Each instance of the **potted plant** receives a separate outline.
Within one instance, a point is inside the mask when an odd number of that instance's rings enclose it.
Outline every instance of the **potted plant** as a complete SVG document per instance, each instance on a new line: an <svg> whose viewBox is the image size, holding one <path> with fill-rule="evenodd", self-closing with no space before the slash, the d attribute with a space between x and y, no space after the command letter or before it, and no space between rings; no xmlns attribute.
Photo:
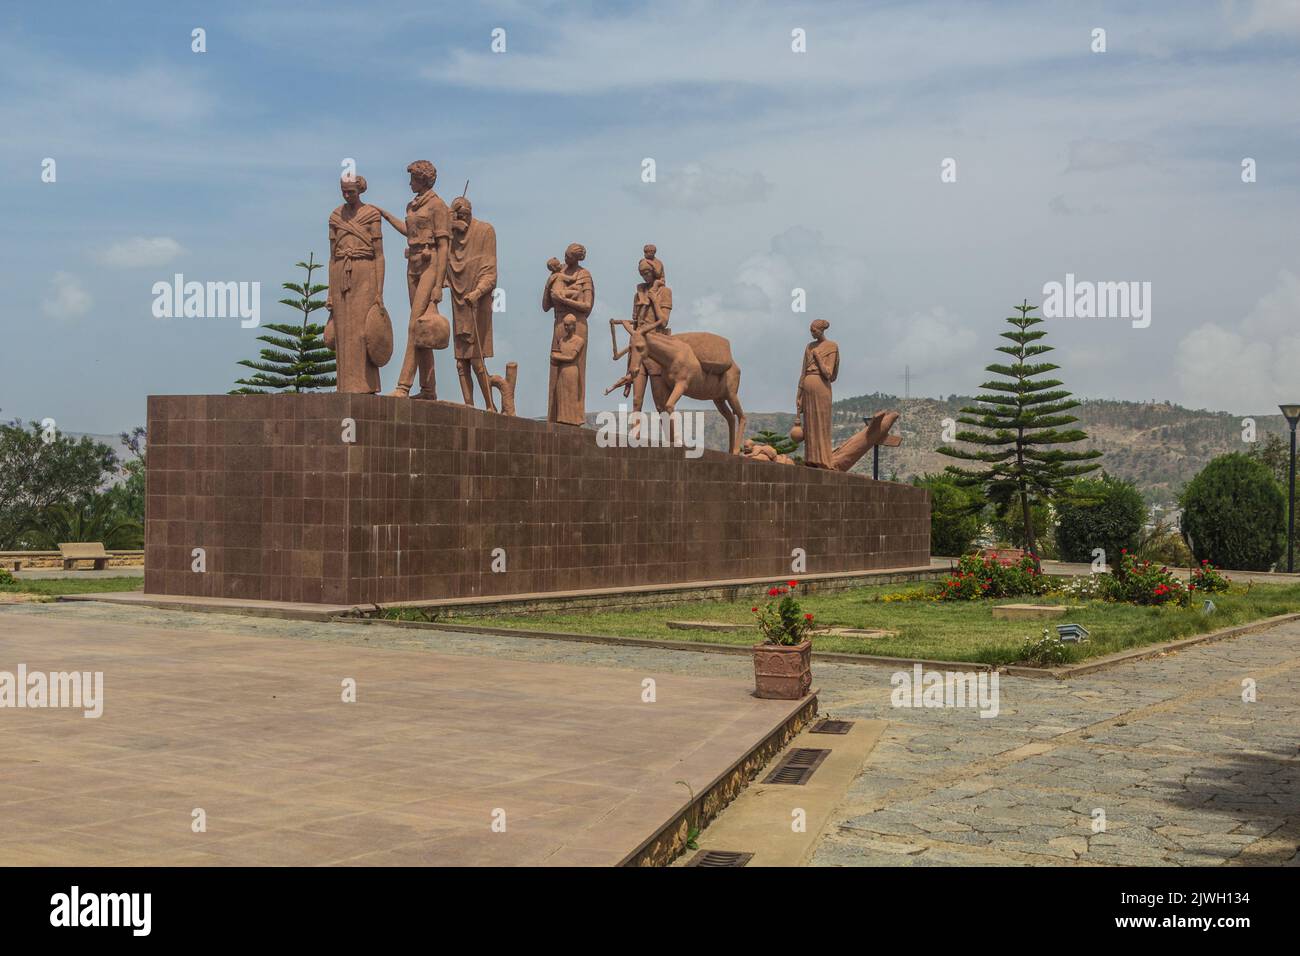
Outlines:
<svg viewBox="0 0 1300 956"><path fill-rule="evenodd" d="M769 601L764 606L751 608L764 641L752 646L757 698L799 700L809 692L811 685L811 640L806 636L813 626L813 614L804 612L793 595L798 581L789 581L786 586L775 586L768 590Z"/></svg>

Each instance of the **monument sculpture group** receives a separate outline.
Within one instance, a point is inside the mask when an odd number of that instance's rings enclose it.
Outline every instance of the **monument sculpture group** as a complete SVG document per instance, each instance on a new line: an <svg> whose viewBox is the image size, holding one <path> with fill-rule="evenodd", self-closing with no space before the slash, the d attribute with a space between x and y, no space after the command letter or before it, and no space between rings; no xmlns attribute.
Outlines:
<svg viewBox="0 0 1300 956"><path fill-rule="evenodd" d="M405 238L410 309L404 358L394 396L408 398L418 369L420 388L414 399L437 399L434 353L452 344L464 403L473 406L475 382L489 411L496 411L486 359L493 357L492 306L497 279L496 233L490 223L474 217L470 200L462 194L448 206L435 191L437 169L425 159L407 166L414 198L408 203L404 220L360 200L368 185L362 176L345 176L340 184L344 202L330 215L330 316L325 338L338 354L338 392L372 394L380 392L379 370L392 353L392 326L383 302L384 261L381 222L386 221ZM636 269L641 279L634 292L630 319L610 319L614 361L627 356L626 373L604 393L621 388L642 413L647 385L657 412L672 414L683 397L713 401L728 425L730 454L793 465L794 459L743 439L746 418L739 400L740 370L727 339L708 332L673 333L669 325L674 299L655 245L647 243ZM550 258L541 309L552 314L547 421L579 426L584 425L589 317L594 304L594 280L585 267L586 247L572 242L562 260ZM836 469L832 441L832 388L839 371L838 345L825 337L829 322L813 321L796 389L794 440L803 443L805 466ZM451 323L438 310L445 288L451 291ZM616 329L628 332L628 346L619 349Z"/></svg>
<svg viewBox="0 0 1300 956"><path fill-rule="evenodd" d="M714 333L672 329L673 293L656 246L643 247L629 316L609 319L613 362L626 361L606 394L620 388L642 412L646 394L671 423L681 398L711 400L728 424L728 452L687 457L674 447L601 447L585 424L590 321L596 293L583 244L572 243L548 262L540 306L551 318L546 422L515 418L516 362L494 376L493 307L498 279L496 232L476 214L467 189L448 204L435 190L439 175L431 161L418 160L407 167L412 195L402 218L363 200L368 184L359 174L340 181L342 203L329 215L329 315L324 338L337 357L337 394L150 397L146 529L146 592L342 604L412 601L929 566L929 502L925 490L844 473L874 447L898 442L888 434L898 414L883 412L838 446L833 443L832 387L839 373L839 352L823 319L814 322L797 379L793 439L803 442L802 468L796 456L745 438L746 417L739 398L741 371L729 340ZM404 238L409 314L396 388L381 395L380 371L394 354L393 326L383 298L385 224ZM464 404L438 401L434 353L451 348Z"/></svg>

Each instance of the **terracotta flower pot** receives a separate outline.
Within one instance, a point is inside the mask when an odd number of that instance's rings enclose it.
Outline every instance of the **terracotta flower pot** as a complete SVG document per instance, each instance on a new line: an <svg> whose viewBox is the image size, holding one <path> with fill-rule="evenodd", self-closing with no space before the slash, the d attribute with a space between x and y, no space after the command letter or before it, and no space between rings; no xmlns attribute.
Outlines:
<svg viewBox="0 0 1300 956"><path fill-rule="evenodd" d="M752 645L757 697L769 699L782 699L795 700L804 697L811 688L811 640L806 640L791 646L763 643Z"/></svg>

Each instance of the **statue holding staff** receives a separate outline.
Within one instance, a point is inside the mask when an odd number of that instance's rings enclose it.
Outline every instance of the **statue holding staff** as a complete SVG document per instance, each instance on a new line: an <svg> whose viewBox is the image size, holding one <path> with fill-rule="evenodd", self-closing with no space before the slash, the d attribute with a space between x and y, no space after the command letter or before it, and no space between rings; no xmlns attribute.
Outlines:
<svg viewBox="0 0 1300 956"><path fill-rule="evenodd" d="M451 291L455 355L463 397L466 404L474 405L474 384L470 372L477 380L488 410L495 411L490 382L484 359L493 356L492 321L493 294L497 279L496 234L490 223L473 217L471 201L462 195L452 201L451 239L446 282Z"/></svg>

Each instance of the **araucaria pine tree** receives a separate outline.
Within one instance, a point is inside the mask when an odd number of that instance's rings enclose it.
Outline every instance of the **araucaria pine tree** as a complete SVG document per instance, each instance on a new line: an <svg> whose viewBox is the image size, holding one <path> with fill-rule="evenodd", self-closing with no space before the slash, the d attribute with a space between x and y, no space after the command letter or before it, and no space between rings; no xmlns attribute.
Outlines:
<svg viewBox="0 0 1300 956"><path fill-rule="evenodd" d="M1065 413L1079 405L1057 379L1039 378L1060 368L1054 363L1032 361L1053 348L1041 343L1047 332L1033 328L1044 321L1030 314L1038 308L1025 303L1015 308L1019 314L1006 320L1014 329L1000 334L1011 343L996 349L1014 359L1013 364L991 364L985 370L1003 378L982 384L986 393L975 396L976 405L962 408L958 422L976 429L957 432L957 441L978 446L977 450L945 445L937 452L985 467L948 466L947 471L956 476L960 484L982 487L987 500L1004 513L1018 506L1023 517L1026 547L1038 566L1038 549L1032 517L1032 506L1061 497L1075 477L1098 469L1098 464L1081 464L1101 457L1101 451L1071 451L1060 447L1084 440L1087 436L1081 429L1067 428L1078 420Z"/></svg>
<svg viewBox="0 0 1300 956"><path fill-rule="evenodd" d="M314 262L314 254L309 254L309 260L295 264L307 272L302 284L288 282L281 284L284 289L296 294L298 298L283 298L279 302L302 312L302 324L269 323L264 327L270 334L259 335L257 339L271 347L261 349L259 360L241 360L238 364L254 370L256 374L236 380L236 384L243 387L232 390L232 394L262 394L270 392L302 392L336 386L336 365L334 352L324 345L324 327L309 322L310 314L325 307L325 301L314 297L328 289L326 284L312 284L312 272L325 266Z"/></svg>

